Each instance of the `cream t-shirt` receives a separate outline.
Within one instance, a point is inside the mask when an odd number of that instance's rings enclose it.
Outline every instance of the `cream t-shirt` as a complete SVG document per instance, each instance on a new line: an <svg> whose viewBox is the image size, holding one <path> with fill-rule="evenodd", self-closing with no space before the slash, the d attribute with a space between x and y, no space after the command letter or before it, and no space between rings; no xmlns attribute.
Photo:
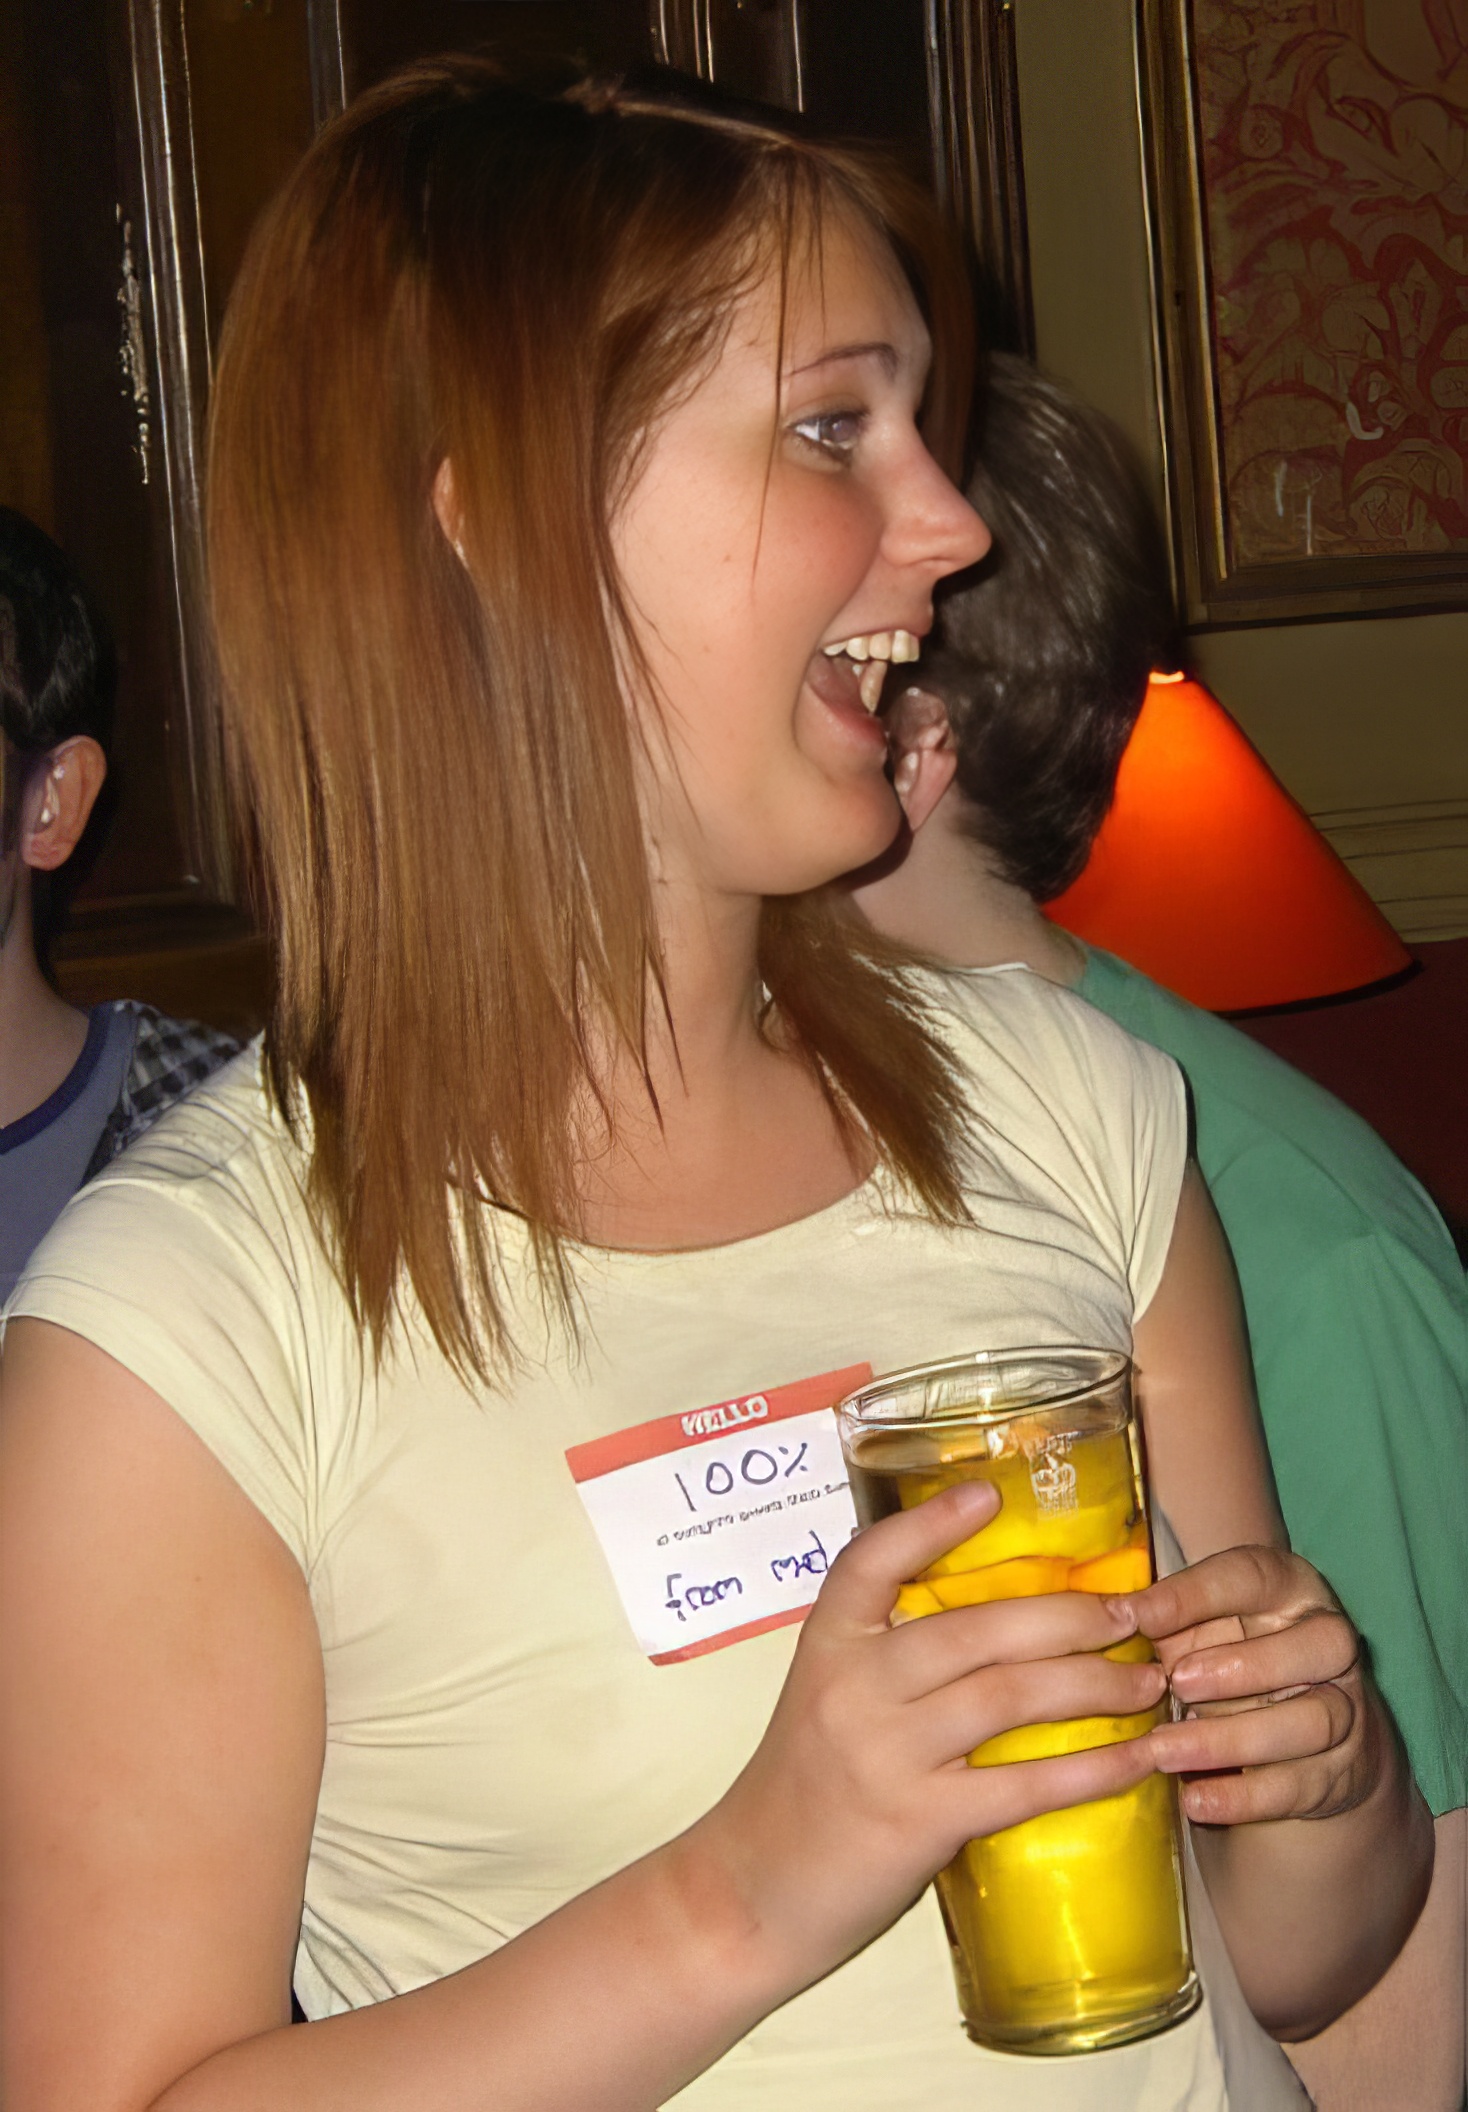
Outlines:
<svg viewBox="0 0 1468 2112"><path fill-rule="evenodd" d="M789 1663L797 1631L783 1627L682 1662L654 1665L641 1653L566 1463L567 1448L658 1418L867 1361L877 1371L984 1347L1079 1343L1125 1349L1164 1267L1186 1153L1184 1092L1174 1065L1068 994L1017 967L932 981L941 1024L970 1083L978 1147L969 1229L941 1229L915 1213L883 1174L816 1216L718 1249L670 1253L572 1251L583 1319L579 1349L543 1318L517 1219L502 1217L502 1254L526 1364L500 1391L463 1385L411 1313L374 1373L303 1202L303 1159L263 1094L258 1051L245 1051L76 1198L43 1244L11 1305L88 1337L155 1389L199 1434L283 1538L308 1578L325 1662L328 1736L305 1890L295 1985L312 2018L382 1999L460 1969L691 1823L719 1798L760 1740ZM1173 2031L1133 2047L1052 2062L987 2053L963 2035L941 1921L932 1894L846 1966L774 2013L675 2101L682 2112L1039 2112L1263 2112L1300 2103L1286 2063L1247 2016L1223 1954L1202 1961L1208 2001Z"/></svg>

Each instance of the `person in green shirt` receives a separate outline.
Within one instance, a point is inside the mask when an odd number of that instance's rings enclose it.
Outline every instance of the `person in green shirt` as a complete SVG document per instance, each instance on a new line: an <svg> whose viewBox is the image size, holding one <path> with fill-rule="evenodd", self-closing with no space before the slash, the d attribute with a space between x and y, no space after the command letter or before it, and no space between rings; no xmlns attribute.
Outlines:
<svg viewBox="0 0 1468 2112"><path fill-rule="evenodd" d="M1024 360L995 356L971 496L995 535L994 555L949 594L919 680L888 706L895 784L910 823L907 840L854 888L859 907L886 934L961 968L1024 960L1179 1061L1191 1090L1198 1157L1235 1256L1271 1461L1293 1544L1327 1576L1362 1635L1438 1827L1433 1893L1408 1947L1376 1990L1315 2042L1291 2051L1320 2103L1455 2112L1462 2101L1464 1806L1468 1804L1468 1571L1463 1520L1468 1474L1468 1288L1447 1228L1422 1188L1365 1123L1329 1094L1232 1027L1052 924L1040 909L1079 876L1112 797L1117 768L1152 672L1181 664L1164 547L1148 492L1120 434Z"/></svg>

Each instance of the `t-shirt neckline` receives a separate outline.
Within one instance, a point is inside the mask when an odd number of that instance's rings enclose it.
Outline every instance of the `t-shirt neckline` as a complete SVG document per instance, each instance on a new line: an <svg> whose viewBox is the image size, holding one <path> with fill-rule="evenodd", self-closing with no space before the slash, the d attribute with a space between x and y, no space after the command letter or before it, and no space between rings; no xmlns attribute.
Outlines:
<svg viewBox="0 0 1468 2112"><path fill-rule="evenodd" d="M709 1245L644 1248L606 1245L571 1239L563 1242L567 1252L589 1263L602 1266L650 1264L665 1261L692 1263L705 1258L733 1257L752 1253L767 1243L793 1238L804 1231L818 1229L836 1223L843 1215L879 1205L885 1194L886 1170L880 1159L865 1179L832 1202L815 1211L754 1233Z"/></svg>
<svg viewBox="0 0 1468 2112"><path fill-rule="evenodd" d="M87 1030L82 1048L71 1069L48 1097L36 1107L7 1125L0 1125L0 1154L4 1154L34 1139L65 1113L87 1087L98 1065L106 1042L112 1007L101 1005L89 1009Z"/></svg>

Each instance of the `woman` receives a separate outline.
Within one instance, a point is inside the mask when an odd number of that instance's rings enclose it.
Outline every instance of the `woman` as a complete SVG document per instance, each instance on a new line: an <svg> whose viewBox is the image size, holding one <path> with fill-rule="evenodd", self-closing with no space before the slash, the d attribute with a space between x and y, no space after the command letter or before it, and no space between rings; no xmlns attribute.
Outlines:
<svg viewBox="0 0 1468 2112"><path fill-rule="evenodd" d="M819 891L884 848L898 825L869 667L928 628L933 586L986 548L987 532L928 454L961 425L959 315L920 204L875 164L717 111L594 85L534 95L459 60L387 83L321 140L268 219L239 286L218 373L209 488L216 626L237 780L281 946L282 992L263 1061L248 1055L71 1207L12 1307L3 1428L8 1881L3 2076L9 2111L220 2112L226 2107L548 2107L1178 2104L1266 2106L1288 2088L1220 1965L1205 2010L1163 2038L1054 2069L968 2046L927 1881L965 1838L1171 1770L1250 1769L1188 1784L1218 1912L1248 1994L1275 2029L1314 2029L1399 1945L1427 1883L1424 1821L1328 1590L1282 1550L1218 1247L1171 1068L1028 975L946 986L863 949ZM789 1380L1032 1338L1137 1344L1160 1499L1196 1567L1129 1600L1060 1595L888 1627L899 1583L990 1516L994 1498L966 1487L870 1530L837 1559L811 1618L667 1665L644 1656L566 1461L574 1447ZM1149 1707L1163 1675L1097 1654L1141 1624L1197 1717L1095 1753L976 1771L963 1755L1003 1725ZM306 2025L286 2030L297 1931Z"/></svg>

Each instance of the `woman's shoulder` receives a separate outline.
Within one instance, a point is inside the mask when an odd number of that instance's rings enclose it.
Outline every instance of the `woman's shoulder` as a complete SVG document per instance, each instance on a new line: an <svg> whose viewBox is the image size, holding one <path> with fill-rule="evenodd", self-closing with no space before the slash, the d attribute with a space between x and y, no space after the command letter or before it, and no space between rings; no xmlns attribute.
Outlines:
<svg viewBox="0 0 1468 2112"><path fill-rule="evenodd" d="M248 1207L252 1198L263 1205L267 1196L302 1200L307 1156L306 1121L288 1122L269 1086L262 1040L251 1042L171 1106L78 1194L74 1208L126 1188L136 1208L172 1202L199 1207Z"/></svg>
<svg viewBox="0 0 1468 2112"><path fill-rule="evenodd" d="M322 1403L351 1403L359 1364L350 1309L315 1230L307 1196L305 1149L272 1101L257 1045L244 1051L173 1108L71 1199L25 1269L1 1321L41 1319L89 1341L141 1380L193 1427L307 1566L314 1543Z"/></svg>
<svg viewBox="0 0 1468 2112"><path fill-rule="evenodd" d="M45 1277L74 1284L129 1279L141 1299L151 1283L158 1292L226 1271L250 1276L283 1275L287 1256L297 1276L310 1244L304 1126L288 1124L269 1090L261 1043L247 1047L174 1105L72 1197L30 1262L24 1280Z"/></svg>
<svg viewBox="0 0 1468 2112"><path fill-rule="evenodd" d="M1033 1093L1053 1095L1060 1104L1086 1103L1105 1115L1175 1103L1183 1091L1178 1067L1166 1053L1139 1039L1069 989L1048 980L1021 962L986 968L921 971L920 986L939 1027L963 1070L992 1085L1000 1071L1012 1071Z"/></svg>
<svg viewBox="0 0 1468 2112"><path fill-rule="evenodd" d="M1134 1315L1144 1311L1161 1279L1188 1153L1188 1112L1183 1078L1169 1056L1136 1040L1069 991L1018 964L991 969L924 974L923 982L934 1023L956 1061L972 1113L981 1184L985 1163L1019 1187L1047 1197L1101 1240L1130 1287Z"/></svg>

